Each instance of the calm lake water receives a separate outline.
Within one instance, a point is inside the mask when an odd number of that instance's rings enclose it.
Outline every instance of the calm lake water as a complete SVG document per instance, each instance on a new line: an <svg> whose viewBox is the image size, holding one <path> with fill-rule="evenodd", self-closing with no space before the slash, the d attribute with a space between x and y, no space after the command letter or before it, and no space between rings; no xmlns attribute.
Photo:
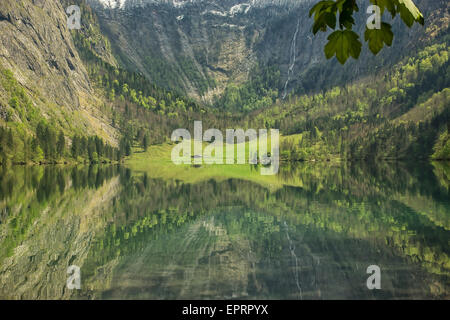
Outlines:
<svg viewBox="0 0 450 320"><path fill-rule="evenodd" d="M365 163L339 164L326 163L283 165L278 176L262 177L256 167L224 168L208 176L206 168L183 168L171 175L163 163L146 173L118 166L62 167L17 167L0 169L0 298L5 299L359 299L450 299L450 163L406 164L385 162L377 165ZM81 290L69 290L66 285L67 268L73 264L81 269ZM369 265L378 265L381 270L381 290L369 290L366 285Z"/></svg>

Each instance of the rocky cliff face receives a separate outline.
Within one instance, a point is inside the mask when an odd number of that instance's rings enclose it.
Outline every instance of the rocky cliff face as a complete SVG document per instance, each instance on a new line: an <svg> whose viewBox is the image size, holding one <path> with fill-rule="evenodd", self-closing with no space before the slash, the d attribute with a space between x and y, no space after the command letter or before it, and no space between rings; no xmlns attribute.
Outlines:
<svg viewBox="0 0 450 320"><path fill-rule="evenodd" d="M262 51L260 45L264 41L267 30L274 23L284 21L291 32L280 35L283 42L279 48L270 48L275 51L284 50L281 63L289 64L289 49L298 21L291 13L308 1L180 1L108 1L90 0L91 5L97 10L103 30L110 39L116 54L125 66L143 73L154 82L167 88L184 92L194 97L207 101L213 100L214 96L219 96L230 82L239 84L247 80L250 70L259 62ZM306 11L304 7L301 12L305 17Z"/></svg>
<svg viewBox="0 0 450 320"><path fill-rule="evenodd" d="M426 31L418 27L409 30L397 20L394 25L396 35L393 46L374 58L366 48L358 61L350 61L343 67L334 60L326 61L323 52L326 35L312 36L311 29L312 20L307 16L313 0L296 1L290 0L200 0L192 1L140 0L85 0L95 9L101 28L100 37L108 38L114 57L104 47L104 41L99 41L95 50L106 61L113 65L120 65L143 74L156 85L181 92L202 101L211 102L221 95L230 84L241 84L247 81L254 66L273 66L280 71L281 78L277 89L281 98L292 92L304 92L321 90L332 85L340 85L394 63L417 45L416 37L424 37ZM115 132L106 116L95 107L102 103L93 93L86 71L73 44L72 36L66 26L67 16L64 9L70 1L30 0L21 1L5 0L0 3L0 67L14 71L14 76L33 98L42 113L49 118L59 118L60 122L84 131L89 131L114 142ZM440 19L443 14L436 14L438 9L446 7L444 0L419 0L418 5L430 19ZM3 106L8 104L8 95L0 88L0 114L4 114ZM362 27L358 30L362 38L366 13L361 8L357 23ZM360 7L364 9L366 1L360 0Z"/></svg>
<svg viewBox="0 0 450 320"><path fill-rule="evenodd" d="M114 141L114 131L95 107L98 103L95 98L85 69L74 46L70 32L67 26L67 16L64 9L59 1L47 0L2 0L0 4L0 64L3 69L8 69L13 72L14 77L25 90L44 117L60 120L63 128L70 130L77 128L86 132L97 133L108 140ZM7 105L8 93L0 86L0 101L5 100L0 104Z"/></svg>
<svg viewBox="0 0 450 320"><path fill-rule="evenodd" d="M28 88L36 87L46 96L53 99L55 103L61 104L75 108L80 106L79 92L89 93L90 87L87 75L72 42L72 38L66 25L66 17L64 11L59 2L42 0L24 1L19 2L11 0L0 2L0 19L1 37L0 56L3 66L12 70L23 85Z"/></svg>
<svg viewBox="0 0 450 320"><path fill-rule="evenodd" d="M351 61L343 68L334 60L326 61L323 51L327 35L313 36L311 30L312 20L307 13L315 1L309 0L300 1L282 0L229 0L225 1L205 0L88 0L99 15L102 28L110 39L114 50L124 66L141 72L158 85L186 93L200 100L209 101L222 94L230 83L239 84L247 80L251 69L256 65L274 65L280 70L281 82L278 91L282 97L293 91L320 90L325 86L339 84L374 71L376 66L393 63L405 52L412 49L414 41L423 30L418 27L408 29L396 19L394 27L397 31L393 47L381 53L375 58L365 50L359 61ZM358 31L363 39L366 18L366 1L360 1L360 11L357 17ZM421 0L417 3L426 15L438 9L442 5L437 1Z"/></svg>

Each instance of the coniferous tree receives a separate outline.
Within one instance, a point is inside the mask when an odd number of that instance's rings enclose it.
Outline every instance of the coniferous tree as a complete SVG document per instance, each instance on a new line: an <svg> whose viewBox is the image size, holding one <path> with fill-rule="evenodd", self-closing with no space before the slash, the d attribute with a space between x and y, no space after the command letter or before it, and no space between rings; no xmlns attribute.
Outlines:
<svg viewBox="0 0 450 320"><path fill-rule="evenodd" d="M65 144L65 140L64 133L61 131L60 131L57 142L57 146L56 147L57 151L57 155L58 157L62 157L64 152Z"/></svg>

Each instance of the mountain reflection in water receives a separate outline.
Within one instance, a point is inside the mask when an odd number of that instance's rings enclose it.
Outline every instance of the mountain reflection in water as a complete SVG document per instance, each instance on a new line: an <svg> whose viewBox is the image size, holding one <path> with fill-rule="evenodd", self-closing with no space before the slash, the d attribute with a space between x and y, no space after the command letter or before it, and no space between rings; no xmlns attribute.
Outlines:
<svg viewBox="0 0 450 320"><path fill-rule="evenodd" d="M278 175L261 181L258 170L248 166L248 173L241 178L211 177L194 181L185 176L174 179L163 179L156 174L133 171L121 166L59 167L57 166L0 168L0 297L10 299L281 299L390 299L407 298L448 299L450 264L449 251L450 227L449 164L354 163L334 165L328 164L283 164ZM369 290L366 285L368 266L374 264L381 267L381 290ZM71 264L81 267L81 290L67 290L67 269ZM195 175L197 168L189 168L187 175Z"/></svg>

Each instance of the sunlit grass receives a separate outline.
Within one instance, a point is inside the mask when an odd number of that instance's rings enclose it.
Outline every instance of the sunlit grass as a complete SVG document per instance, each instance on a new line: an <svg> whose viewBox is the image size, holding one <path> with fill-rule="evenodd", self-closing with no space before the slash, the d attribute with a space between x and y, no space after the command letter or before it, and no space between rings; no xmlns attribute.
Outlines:
<svg viewBox="0 0 450 320"><path fill-rule="evenodd" d="M150 177L157 178L179 180L188 183L193 183L203 181L210 179L220 180L224 180L232 178L251 181L272 189L277 189L284 185L299 186L304 186L304 178L300 175L287 178L281 174L273 175L261 175L261 166L249 164L249 142L245 142L245 164L236 164L237 152L237 143L235 146L234 159L235 164L216 164L188 165L190 164L175 165L171 160L171 153L175 143L150 146L146 152L141 148L135 147L132 155L126 159L126 166L135 171L145 173ZM287 136L280 136L280 146L286 141L291 141L296 143L302 138L301 134ZM320 172L323 165L330 167L330 164L316 164L313 171ZM271 137L269 133L267 140L268 152L270 152L271 146ZM223 144L224 163L226 155L226 143ZM191 156L195 155L192 140L191 147ZM280 163L280 169L284 166L289 165L286 163ZM312 167L310 163L308 171L310 176ZM209 144L210 143L203 143L203 148ZM257 149L259 153L259 147Z"/></svg>

